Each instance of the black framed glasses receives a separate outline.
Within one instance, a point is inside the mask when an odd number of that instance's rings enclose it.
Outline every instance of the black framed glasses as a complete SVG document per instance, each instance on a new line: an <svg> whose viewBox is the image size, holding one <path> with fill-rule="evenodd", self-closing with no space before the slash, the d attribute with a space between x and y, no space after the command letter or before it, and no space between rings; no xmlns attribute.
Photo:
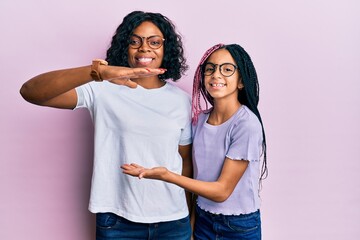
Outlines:
<svg viewBox="0 0 360 240"><path fill-rule="evenodd" d="M203 72L205 76L211 76L216 70L218 66L219 66L220 72L224 77L229 77L233 75L237 69L238 67L235 65L231 63L229 63L215 64L208 62L203 67Z"/></svg>
<svg viewBox="0 0 360 240"><path fill-rule="evenodd" d="M156 35L147 37L141 37L137 35L131 35L129 41L129 46L134 49L136 49L140 48L143 44L144 41L146 41L148 45L151 49L156 49L160 48L163 44L165 40L165 39L160 36Z"/></svg>

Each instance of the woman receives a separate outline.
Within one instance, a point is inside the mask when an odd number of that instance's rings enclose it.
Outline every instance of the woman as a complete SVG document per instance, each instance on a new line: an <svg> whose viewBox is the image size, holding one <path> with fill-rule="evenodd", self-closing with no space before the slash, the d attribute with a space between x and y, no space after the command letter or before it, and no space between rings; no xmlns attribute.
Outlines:
<svg viewBox="0 0 360 240"><path fill-rule="evenodd" d="M200 62L195 75L193 89L193 120L195 125L193 129L193 151L194 179L179 175L169 170L165 167L145 168L141 165L135 164L126 164L122 166L124 173L141 178L148 178L161 180L178 185L198 195L195 211L196 217L193 235L195 239L261 239L261 229L259 188L260 180L267 174L266 157L266 146L265 135L261 118L257 107L259 99L257 75L251 59L247 53L241 46L234 44L228 45L218 44L208 50ZM202 112L200 101L201 95L213 107ZM260 163L262 153L264 155L262 172Z"/></svg>
<svg viewBox="0 0 360 240"><path fill-rule="evenodd" d="M67 109L87 108L93 120L95 129L94 164L89 210L96 214L97 229L96 234L98 240L109 239L190 239L191 231L188 207L183 189L160 182L140 182L130 177L118 173L118 165L130 163L130 159L136 159L142 164L163 165L177 173L191 176L192 171L191 156L191 99L186 93L166 81L168 79L179 80L187 68L183 54L183 49L180 35L176 33L175 28L169 19L158 13L149 13L136 11L127 15L117 29L107 53L107 60L96 59L88 66L50 72L36 76L24 84L19 92L28 101L39 105Z"/></svg>

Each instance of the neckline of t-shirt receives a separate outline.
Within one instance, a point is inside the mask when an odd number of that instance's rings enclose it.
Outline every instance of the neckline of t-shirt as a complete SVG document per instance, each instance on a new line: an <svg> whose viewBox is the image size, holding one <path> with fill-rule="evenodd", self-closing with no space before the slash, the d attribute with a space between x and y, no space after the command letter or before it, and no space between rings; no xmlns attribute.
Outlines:
<svg viewBox="0 0 360 240"><path fill-rule="evenodd" d="M222 123L218 125L214 125L207 123L211 111L209 111L206 117L204 122L204 126L211 128L216 128L225 126L231 122L232 122L233 118L235 118L236 115L238 115L238 113L244 109L245 105L241 105L238 109L229 119Z"/></svg>
<svg viewBox="0 0 360 240"><path fill-rule="evenodd" d="M166 81L165 84L162 86L158 88L153 88L149 89L145 88L140 85L137 86L137 90L138 89L142 91L149 92L149 93L152 92L150 93L155 92L162 91L162 90L167 88L168 84Z"/></svg>

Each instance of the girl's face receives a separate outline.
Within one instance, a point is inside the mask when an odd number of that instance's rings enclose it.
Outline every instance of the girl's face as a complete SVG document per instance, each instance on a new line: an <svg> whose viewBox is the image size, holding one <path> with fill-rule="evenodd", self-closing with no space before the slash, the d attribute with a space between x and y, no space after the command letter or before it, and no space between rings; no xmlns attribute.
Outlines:
<svg viewBox="0 0 360 240"><path fill-rule="evenodd" d="M128 49L128 60L129 66L133 68L137 67L150 68L160 68L163 60L164 50L163 42L164 37L161 31L156 25L149 21L145 21L135 28L131 37L130 42Z"/></svg>
<svg viewBox="0 0 360 240"><path fill-rule="evenodd" d="M228 50L224 49L220 49L212 53L207 60L206 64L204 68L204 81L205 87L209 94L213 97L215 101L219 99L233 98L237 99L238 94L238 90L243 88L241 81L239 72L235 62Z"/></svg>

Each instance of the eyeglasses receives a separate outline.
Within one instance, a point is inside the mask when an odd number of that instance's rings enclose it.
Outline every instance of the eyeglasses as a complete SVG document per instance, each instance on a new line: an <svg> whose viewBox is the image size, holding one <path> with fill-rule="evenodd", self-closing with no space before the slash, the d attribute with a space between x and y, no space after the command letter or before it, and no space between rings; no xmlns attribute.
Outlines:
<svg viewBox="0 0 360 240"><path fill-rule="evenodd" d="M139 48L143 45L143 42L145 39L148 45L151 49L156 49L160 48L163 44L165 40L165 39L160 36L154 35L156 36L142 37L136 35L132 35L129 40L129 46L134 49L138 49Z"/></svg>
<svg viewBox="0 0 360 240"><path fill-rule="evenodd" d="M235 65L231 63L224 63L219 65L208 62L208 63L205 64L203 68L203 72L205 76L210 76L216 72L217 66L219 66L220 72L224 77L229 77L233 75L238 67Z"/></svg>

